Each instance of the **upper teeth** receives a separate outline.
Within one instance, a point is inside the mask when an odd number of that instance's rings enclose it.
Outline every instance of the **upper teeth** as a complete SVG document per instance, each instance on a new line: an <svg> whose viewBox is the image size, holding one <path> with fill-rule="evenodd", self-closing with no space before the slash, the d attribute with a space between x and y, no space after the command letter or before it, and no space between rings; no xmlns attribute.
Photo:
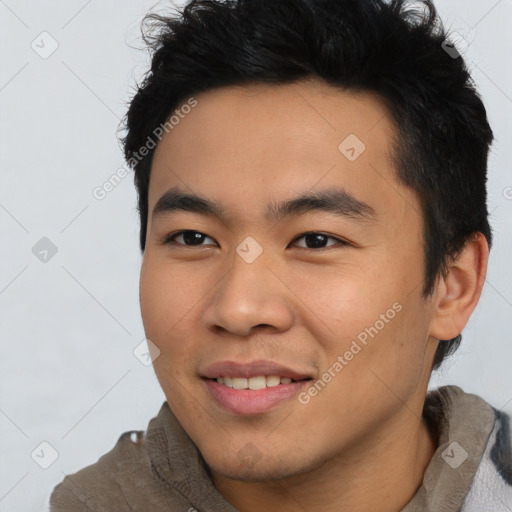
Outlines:
<svg viewBox="0 0 512 512"><path fill-rule="evenodd" d="M278 376L258 376L249 378L229 377L219 377L215 380L219 383L231 388L238 389L247 389L256 390L263 389L266 387L273 387L282 384L288 384L292 382L292 379Z"/></svg>

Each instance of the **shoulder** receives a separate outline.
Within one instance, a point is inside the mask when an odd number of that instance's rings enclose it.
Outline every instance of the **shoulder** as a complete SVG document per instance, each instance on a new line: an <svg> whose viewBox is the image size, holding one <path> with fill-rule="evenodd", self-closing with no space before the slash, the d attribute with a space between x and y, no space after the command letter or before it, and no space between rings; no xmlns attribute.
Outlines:
<svg viewBox="0 0 512 512"><path fill-rule="evenodd" d="M471 479L469 491L464 502L462 512L475 512L483 510L492 510L498 512L511 510L512 500L512 441L511 418L506 412L495 407L480 396L465 392L457 386L448 386L439 389L446 402L451 401L458 404L459 414L459 423L463 426L463 430L458 430L455 434L459 435L463 432L469 432L473 429L473 435L467 439L467 451L477 443L483 443L483 452L478 462L478 466Z"/></svg>
<svg viewBox="0 0 512 512"><path fill-rule="evenodd" d="M495 418L493 428L487 442L486 448L462 510L464 512L477 512L481 510L492 510L498 512L504 512L512 509L512 433L510 427L511 420L509 415L493 407Z"/></svg>
<svg viewBox="0 0 512 512"><path fill-rule="evenodd" d="M50 498L50 512L66 512L139 510L133 507L142 497L162 492L158 480L153 476L150 459L148 455L144 440L144 431L128 431L121 435L112 450L100 457L97 462L84 468L73 474L67 475L62 482L55 487Z"/></svg>

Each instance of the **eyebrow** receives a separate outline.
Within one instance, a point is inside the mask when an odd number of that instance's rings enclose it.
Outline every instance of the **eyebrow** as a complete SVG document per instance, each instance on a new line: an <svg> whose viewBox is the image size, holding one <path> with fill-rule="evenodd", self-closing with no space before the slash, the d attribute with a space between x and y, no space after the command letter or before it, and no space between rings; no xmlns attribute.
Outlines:
<svg viewBox="0 0 512 512"><path fill-rule="evenodd" d="M376 212L370 205L356 198L353 194L342 188L338 188L306 193L282 202L272 202L267 205L266 221L279 221L286 217L302 215L311 212L326 212L364 222L376 221ZM153 218L170 214L180 211L190 212L217 219L226 225L228 217L224 206L220 203L198 195L184 192L177 187L173 187L164 193L157 202L152 212Z"/></svg>

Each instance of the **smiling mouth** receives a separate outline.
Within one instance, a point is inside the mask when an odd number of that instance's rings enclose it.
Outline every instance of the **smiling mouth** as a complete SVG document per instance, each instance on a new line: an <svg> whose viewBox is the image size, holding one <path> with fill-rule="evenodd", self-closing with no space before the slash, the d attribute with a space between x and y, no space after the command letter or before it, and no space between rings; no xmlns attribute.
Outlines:
<svg viewBox="0 0 512 512"><path fill-rule="evenodd" d="M253 391L264 389L268 387L274 387L310 380L312 378L305 378L300 380L296 380L286 377L281 377L277 375L266 376L262 375L248 378L240 377L231 377L227 376L210 379L226 387L238 390L255 390Z"/></svg>

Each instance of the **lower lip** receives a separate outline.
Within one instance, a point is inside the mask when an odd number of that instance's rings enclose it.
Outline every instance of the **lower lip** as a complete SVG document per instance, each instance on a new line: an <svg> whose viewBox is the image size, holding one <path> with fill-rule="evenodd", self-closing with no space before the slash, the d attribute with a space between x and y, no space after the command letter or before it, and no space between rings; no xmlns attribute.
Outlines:
<svg viewBox="0 0 512 512"><path fill-rule="evenodd" d="M284 401L293 397L310 381L304 380L265 388L258 390L238 390L222 385L211 379L202 379L205 383L210 393L214 399L221 407L230 412L243 415L260 414L268 411Z"/></svg>

